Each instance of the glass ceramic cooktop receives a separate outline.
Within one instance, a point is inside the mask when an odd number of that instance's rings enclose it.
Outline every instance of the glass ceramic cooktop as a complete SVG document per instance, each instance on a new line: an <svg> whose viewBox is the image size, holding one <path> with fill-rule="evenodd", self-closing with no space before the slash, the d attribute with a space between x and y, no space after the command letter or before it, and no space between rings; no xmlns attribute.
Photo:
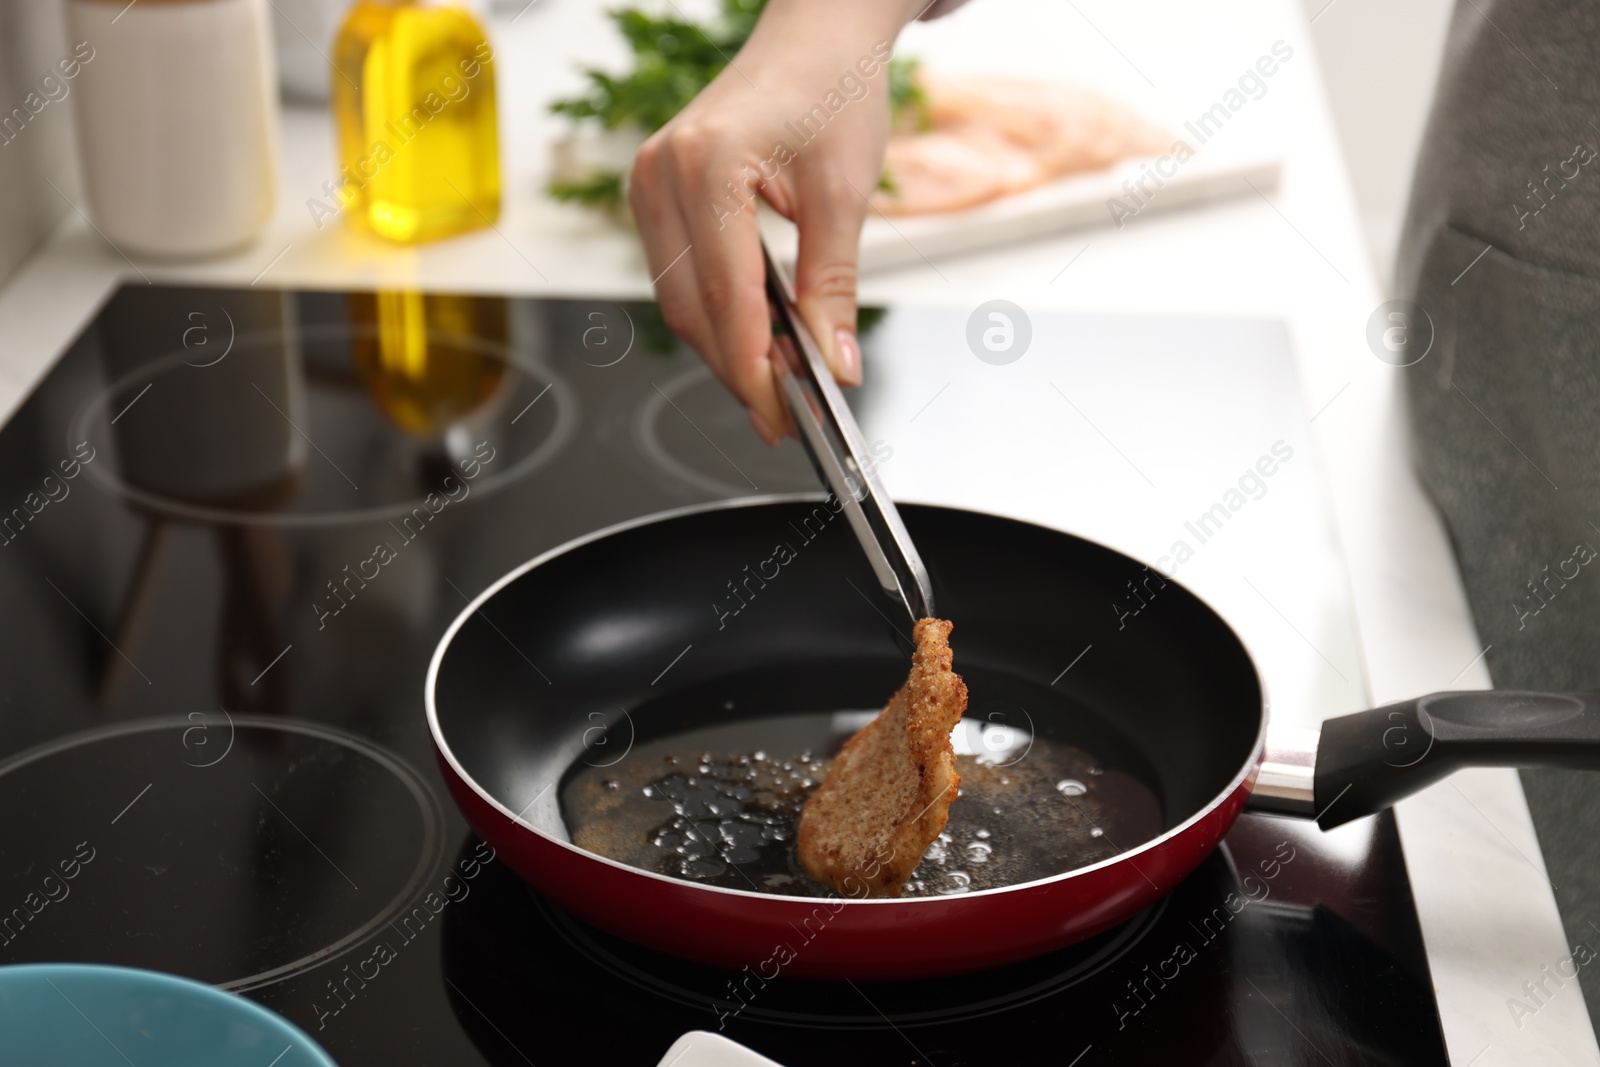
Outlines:
<svg viewBox="0 0 1600 1067"><path fill-rule="evenodd" d="M0 671L0 962L100 961L173 971L244 993L306 1028L343 1064L652 1064L687 1029L720 1030L785 1064L1399 1064L1446 1062L1429 977L1392 819L1385 815L1327 835L1288 820L1246 816L1219 852L1162 904L1083 945L1003 970L945 980L867 986L774 980L752 990L734 975L660 956L582 925L532 894L466 829L437 776L421 708L425 666L444 628L473 594L538 552L623 519L703 500L817 488L798 445L766 450L708 372L666 334L652 304L387 293L295 293L132 286L118 293L0 434L0 599L9 610ZM863 321L870 403L877 312ZM1190 337L1228 324L1181 323ZM1127 331L1173 329L1129 320Z"/></svg>

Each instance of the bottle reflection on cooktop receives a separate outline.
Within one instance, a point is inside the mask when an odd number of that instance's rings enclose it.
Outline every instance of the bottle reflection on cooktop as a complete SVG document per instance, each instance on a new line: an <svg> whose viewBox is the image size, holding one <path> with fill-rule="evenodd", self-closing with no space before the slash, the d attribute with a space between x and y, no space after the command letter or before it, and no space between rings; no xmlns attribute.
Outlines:
<svg viewBox="0 0 1600 1067"><path fill-rule="evenodd" d="M123 291L114 298L98 328L102 360L110 378L127 386L108 390L107 423L83 432L103 456L98 474L114 464L121 483L152 499L223 508L245 515L279 509L303 490L310 447L295 427L306 420L306 387L293 324L293 305L285 294L162 290L136 303ZM221 694L230 708L282 711L287 697L284 677L267 678L261 687L248 684L283 646L277 620L293 585L293 565L279 540L268 529L229 524L211 527L224 576L217 671ZM114 646L137 653L169 553L174 525L169 509L135 505L146 526L134 569L113 623ZM131 658L107 654L101 657L97 693L104 704L132 678Z"/></svg>
<svg viewBox="0 0 1600 1067"><path fill-rule="evenodd" d="M573 420L573 391L545 366L535 338L529 352L508 343L507 300L493 297L439 297L400 292L285 297L227 291L164 289L151 294L119 291L98 337L110 385L80 410L73 432L110 453L91 473L140 507L191 520L284 526L336 524L402 516L438 486L450 465L479 454L480 443L498 456L487 483L500 483L548 460ZM219 337L198 361L188 339L200 327L184 325L196 313L229 332L221 353Z"/></svg>
<svg viewBox="0 0 1600 1067"><path fill-rule="evenodd" d="M441 438L488 403L506 380L506 362L490 354L483 343L503 347L507 340L507 301L480 297L400 291L349 294L348 301L353 329L352 356L378 409L403 431L423 439Z"/></svg>
<svg viewBox="0 0 1600 1067"><path fill-rule="evenodd" d="M108 634L120 653L100 656L96 691L105 704L130 680L176 525L196 524L211 530L223 572L218 669L222 702L233 710L283 711L289 672L263 673L289 643L281 622L302 580L280 532L286 527L395 523L420 528L446 507L481 498L551 460L576 423L571 391L531 353L510 346L506 299L397 292L297 296L273 292L165 288L119 291L97 326L96 339L108 384L79 410L72 436L97 451L90 475L127 501L146 529Z"/></svg>
<svg viewBox="0 0 1600 1067"><path fill-rule="evenodd" d="M306 392L291 303L284 294L168 290L134 301L128 289L118 293L106 310L98 331L103 365L113 383L104 430L116 468L125 482L148 493L199 504L216 504L248 512L277 508L297 492L311 448L294 427L306 421Z"/></svg>

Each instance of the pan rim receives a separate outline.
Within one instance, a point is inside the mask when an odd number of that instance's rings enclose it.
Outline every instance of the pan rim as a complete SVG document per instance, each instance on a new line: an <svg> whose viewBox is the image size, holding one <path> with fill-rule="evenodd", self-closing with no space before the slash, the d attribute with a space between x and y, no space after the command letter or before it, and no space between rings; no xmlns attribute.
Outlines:
<svg viewBox="0 0 1600 1067"><path fill-rule="evenodd" d="M657 881L675 888L730 895L738 899L813 906L818 899L838 900L848 906L950 906L959 901L1010 893L1068 882L1163 848L1208 818L1253 778L1265 754L1271 709L1264 681L1247 644L1215 607L1187 586L1168 578L1209 610L1237 642L1256 680L1260 695L1259 728L1251 750L1239 770L1215 796L1179 824L1129 850L1088 865L1040 879L951 896L876 898L822 898L763 893L730 887L708 885L650 871L606 857L550 835L527 822L490 793L461 765L444 735L435 701L437 677L444 656L459 629L497 592L535 568L600 539L643 526L703 513L774 504L823 503L829 494L819 491L751 495L672 508L619 522L566 541L513 568L471 599L446 628L431 657L424 685L425 714L433 746L459 780L502 817L546 843L572 852L580 859L606 865L625 873ZM932 507L1029 525L1053 533L1079 535L1025 519L933 501L900 500L896 503ZM1078 538L1142 564L1137 557L1086 538Z"/></svg>

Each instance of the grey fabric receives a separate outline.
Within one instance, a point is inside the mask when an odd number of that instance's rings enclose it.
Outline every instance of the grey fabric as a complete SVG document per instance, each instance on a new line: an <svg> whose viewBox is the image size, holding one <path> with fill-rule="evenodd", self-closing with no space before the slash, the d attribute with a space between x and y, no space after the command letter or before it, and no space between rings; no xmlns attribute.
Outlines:
<svg viewBox="0 0 1600 1067"><path fill-rule="evenodd" d="M1520 223L1514 204L1531 205L1526 183L1547 178L1579 143L1600 147L1600 7L1555 0L1459 0L1452 21L1434 106L1417 163L1398 272L1403 285L1414 282L1431 236L1447 223L1530 263L1595 276L1600 265L1600 176L1589 166L1538 215Z"/></svg>
<svg viewBox="0 0 1600 1067"><path fill-rule="evenodd" d="M1397 268L1397 295L1416 300L1435 323L1434 349L1406 371L1415 463L1449 527L1491 674L1499 688L1600 689L1600 474L1600 155L1600 8L1558 0L1460 0L1454 16L1436 100L1420 156ZM1600 772L1524 771L1523 781L1570 945L1600 949ZM1600 966L1583 966L1578 974L1591 1015L1600 1030ZM1505 990L1528 1005L1522 990Z"/></svg>

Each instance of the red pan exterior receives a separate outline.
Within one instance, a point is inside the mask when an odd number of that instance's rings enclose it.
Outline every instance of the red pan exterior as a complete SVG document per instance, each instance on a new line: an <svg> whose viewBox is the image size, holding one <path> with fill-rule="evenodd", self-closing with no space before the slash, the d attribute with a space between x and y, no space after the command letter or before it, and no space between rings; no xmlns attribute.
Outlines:
<svg viewBox="0 0 1600 1067"><path fill-rule="evenodd" d="M1145 846L1095 866L1036 883L960 896L872 901L790 898L711 888L630 869L535 833L486 800L436 745L436 755L454 799L474 829L518 875L559 906L583 920L638 944L737 971L747 967L761 978L788 977L877 981L964 973L1031 958L1087 938L1136 914L1176 887L1218 845L1244 807L1257 776L1261 754L1259 747L1238 784L1190 822Z"/></svg>

